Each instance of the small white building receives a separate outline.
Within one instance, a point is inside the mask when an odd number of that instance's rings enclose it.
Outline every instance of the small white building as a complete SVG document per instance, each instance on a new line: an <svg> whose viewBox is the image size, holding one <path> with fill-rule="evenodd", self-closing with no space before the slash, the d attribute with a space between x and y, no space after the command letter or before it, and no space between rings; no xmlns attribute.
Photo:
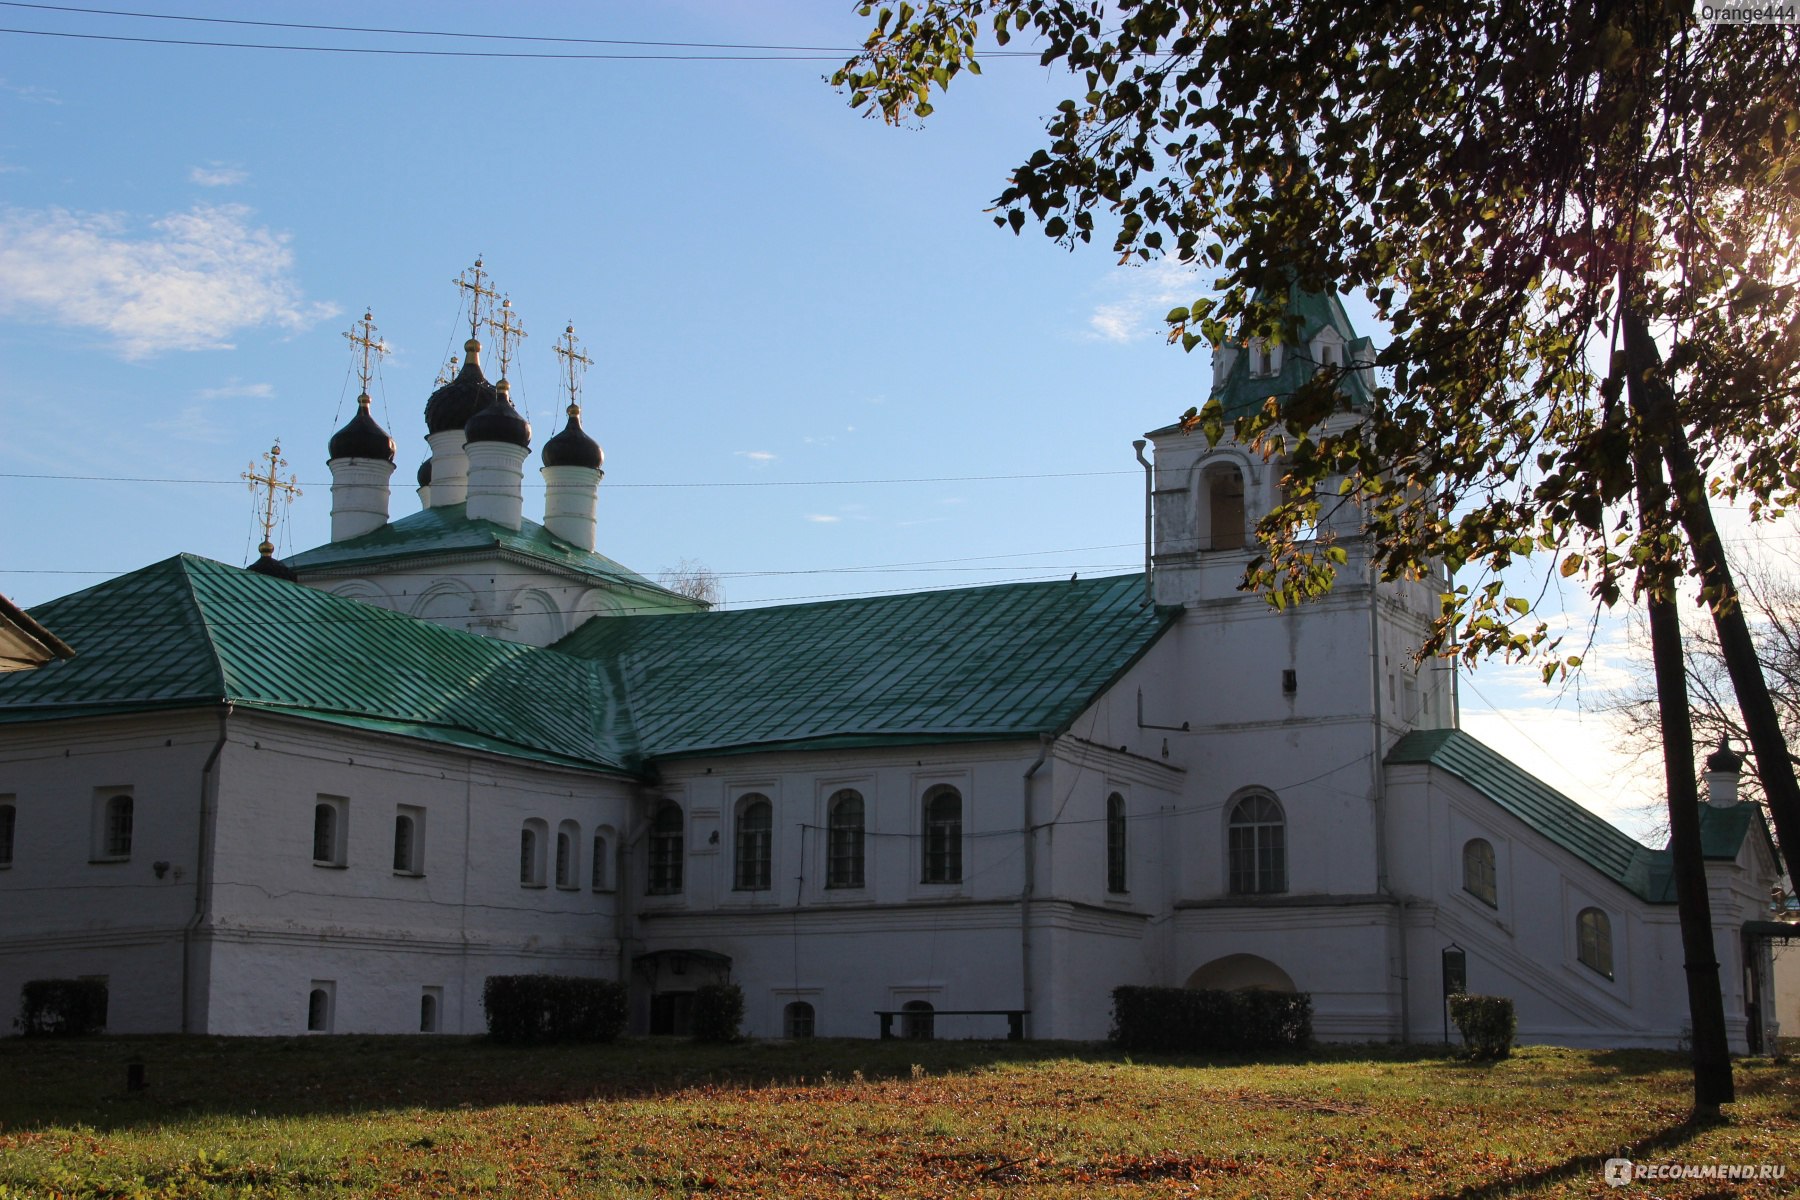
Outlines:
<svg viewBox="0 0 1800 1200"><path fill-rule="evenodd" d="M486 976L544 970L625 980L639 1031L681 1031L695 986L727 977L744 988L750 1034L873 1036L884 1011L950 1036L1000 1036L1016 1012L1030 1037L1102 1038L1118 984L1293 988L1310 993L1321 1038L1432 1040L1442 1037L1445 950L1463 952L1469 990L1513 997L1523 1040L1593 1045L1680 1045L1687 1010L1668 852L1642 846L1458 730L1454 673L1412 662L1442 582L1376 583L1357 555L1354 514L1334 518L1351 561L1325 600L1279 613L1238 590L1254 522L1279 497L1281 467L1173 427L1155 430L1146 497L1154 529L1147 575L996 586L715 613L595 553L601 455L575 413L542 454L549 497L543 525L522 516L522 479L531 430L481 372L474 342L462 374L431 397L420 513L389 521L393 444L363 406L332 442L333 542L247 571L182 555L34 609L76 657L0 677L0 1020L10 1020L26 979L101 975L110 983L109 1029L126 1033L479 1032ZM1747 937L1778 874L1768 833L1753 805L1717 804L1702 819L1732 1045L1761 1045L1770 988L1767 943ZM1332 297L1297 296L1301 341L1218 357L1214 387L1230 408L1289 390L1319 367L1363 362L1367 350Z"/></svg>

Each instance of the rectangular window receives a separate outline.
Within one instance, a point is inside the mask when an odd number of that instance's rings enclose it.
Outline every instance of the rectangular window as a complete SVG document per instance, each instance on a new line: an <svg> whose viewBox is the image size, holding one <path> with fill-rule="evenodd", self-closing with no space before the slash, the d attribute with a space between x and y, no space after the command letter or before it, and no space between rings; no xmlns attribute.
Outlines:
<svg viewBox="0 0 1800 1200"><path fill-rule="evenodd" d="M399 805L395 811L392 867L396 874L423 875L425 820L425 811L417 806Z"/></svg>
<svg viewBox="0 0 1800 1200"><path fill-rule="evenodd" d="M16 806L10 802L11 797L7 797L5 803L0 803L0 868L11 867L14 855L14 839L16 819Z"/></svg>
<svg viewBox="0 0 1800 1200"><path fill-rule="evenodd" d="M116 862L128 860L131 856L134 832L134 798L128 789L114 787L97 789L94 797L92 836L90 862Z"/></svg>

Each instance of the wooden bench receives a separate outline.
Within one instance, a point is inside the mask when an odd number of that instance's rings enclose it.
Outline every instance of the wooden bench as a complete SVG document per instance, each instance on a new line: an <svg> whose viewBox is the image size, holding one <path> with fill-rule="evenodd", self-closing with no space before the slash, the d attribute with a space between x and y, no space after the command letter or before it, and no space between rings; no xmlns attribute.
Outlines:
<svg viewBox="0 0 1800 1200"><path fill-rule="evenodd" d="M1002 1010L958 1010L934 1009L929 1011L909 1010L874 1010L880 1022L880 1039L894 1040L893 1021L895 1017L931 1019L941 1016L960 1016L967 1015L990 1016L1004 1016L1008 1022L1008 1040L1024 1040L1024 1018L1029 1010L1012 1009Z"/></svg>

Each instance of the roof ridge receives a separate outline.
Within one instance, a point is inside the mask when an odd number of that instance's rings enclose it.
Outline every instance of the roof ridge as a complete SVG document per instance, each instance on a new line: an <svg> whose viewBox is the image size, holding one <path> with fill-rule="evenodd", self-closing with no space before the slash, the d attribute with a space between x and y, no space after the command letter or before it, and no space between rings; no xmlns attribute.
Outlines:
<svg viewBox="0 0 1800 1200"><path fill-rule="evenodd" d="M191 567L202 563L209 569L214 567L232 569L227 565L205 557L184 552L174 558L187 584L184 590L187 602L199 622L202 638L205 642L213 676L216 680L222 699L233 703L239 698L232 693L232 686L214 632L211 618L201 603L196 575ZM286 583L282 580L274 579L278 583Z"/></svg>

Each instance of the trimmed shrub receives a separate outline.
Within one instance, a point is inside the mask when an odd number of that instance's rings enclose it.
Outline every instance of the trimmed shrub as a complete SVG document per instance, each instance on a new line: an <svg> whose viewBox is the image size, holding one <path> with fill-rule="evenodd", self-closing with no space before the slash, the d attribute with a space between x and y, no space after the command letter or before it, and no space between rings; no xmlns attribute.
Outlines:
<svg viewBox="0 0 1800 1200"><path fill-rule="evenodd" d="M105 1028L108 1004L108 984L101 980L69 979L42 979L25 982L21 990L21 1012L15 1023L24 1036L79 1036L101 1033Z"/></svg>
<svg viewBox="0 0 1800 1200"><path fill-rule="evenodd" d="M1512 1000L1507 997L1457 993L1449 997L1449 1012L1462 1037L1467 1055L1476 1060L1501 1059L1509 1056L1516 1030L1516 1019Z"/></svg>
<svg viewBox="0 0 1800 1200"><path fill-rule="evenodd" d="M623 1030L627 1017L627 997L625 985L611 980L545 974L488 976L483 987L483 1002L489 1037L497 1042L532 1043L567 1041L612 1041Z"/></svg>
<svg viewBox="0 0 1800 1200"><path fill-rule="evenodd" d="M1282 993L1253 989L1234 991L1180 988L1122 986L1114 989L1112 1041L1123 1049L1169 1053L1257 1052L1305 1046L1312 1037L1310 994Z"/></svg>
<svg viewBox="0 0 1800 1200"><path fill-rule="evenodd" d="M692 1009L693 1040L700 1042L726 1043L738 1040L744 1012L744 1000L741 988L735 984L713 984L700 987L694 993Z"/></svg>

